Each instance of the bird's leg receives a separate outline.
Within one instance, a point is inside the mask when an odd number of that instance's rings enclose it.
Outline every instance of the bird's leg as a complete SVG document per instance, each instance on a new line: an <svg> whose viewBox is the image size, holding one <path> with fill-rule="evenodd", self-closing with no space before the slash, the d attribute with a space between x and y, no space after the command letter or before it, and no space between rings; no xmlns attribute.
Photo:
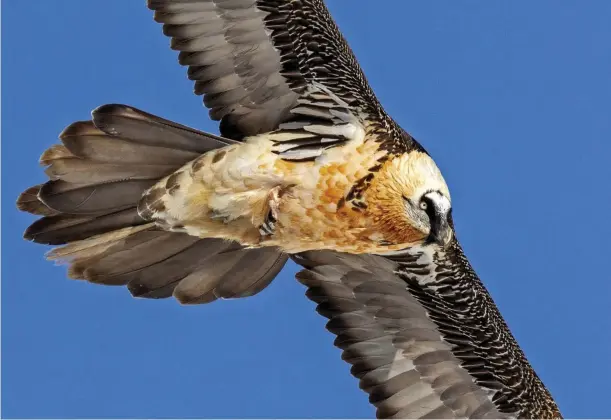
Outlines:
<svg viewBox="0 0 611 420"><path fill-rule="evenodd" d="M270 236L274 234L275 228L275 224L278 218L280 203L281 196L284 191L282 186L276 186L270 190L267 202L268 210L263 223L259 227L259 231L262 236Z"/></svg>

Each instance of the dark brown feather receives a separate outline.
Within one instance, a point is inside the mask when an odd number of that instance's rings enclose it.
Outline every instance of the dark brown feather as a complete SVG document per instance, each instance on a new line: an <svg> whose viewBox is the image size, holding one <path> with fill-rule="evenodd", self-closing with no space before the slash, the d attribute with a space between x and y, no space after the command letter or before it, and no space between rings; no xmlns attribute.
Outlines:
<svg viewBox="0 0 611 420"><path fill-rule="evenodd" d="M221 120L221 134L240 140L247 136L275 130L279 124L291 117L289 112L305 89L315 83L323 84L356 108L367 109L369 114L386 118L349 47L336 26L322 0L289 1L285 0L240 0L222 1L200 0L148 0L148 7L155 11L154 19L163 25L163 33L172 38L171 47L179 52L179 63L189 66L188 77L195 82L195 93L204 96L204 103L210 110L211 119Z"/></svg>
<svg viewBox="0 0 611 420"><path fill-rule="evenodd" d="M352 365L351 373L360 379L360 387L370 394L370 402L377 407L377 418L468 417L477 412L501 418L502 414L494 408L484 388L474 387L472 378L452 352L453 346L444 340L437 326L429 317L429 313L407 289L403 280L394 274L396 264L380 257L349 255L323 251L305 253L294 257L296 262L308 268L297 275L298 279L308 287L308 296L318 303L318 311L330 320L326 327L337 336L335 344L343 350L342 358Z"/></svg>
<svg viewBox="0 0 611 420"><path fill-rule="evenodd" d="M38 199L38 195L41 188L42 188L43 184L30 187L20 194L17 200L17 208L22 211L41 216L54 216L60 213L51 209L45 205Z"/></svg>
<svg viewBox="0 0 611 420"><path fill-rule="evenodd" d="M38 243L52 245L59 245L88 238L95 235L128 226L136 225L144 223L134 207L125 210L96 217L87 215L77 216L69 214L60 214L39 219L31 225L28 228L24 234L24 238Z"/></svg>
<svg viewBox="0 0 611 420"><path fill-rule="evenodd" d="M74 184L60 180L54 180L46 183L40 190L39 199L46 205L52 209L62 213L73 214L105 214L133 207L134 203L138 201L145 190L155 184L156 180L129 180L89 185L85 184Z"/></svg>
<svg viewBox="0 0 611 420"><path fill-rule="evenodd" d="M152 228L112 240L113 232L89 240L89 244L81 249L74 249L64 252L59 247L50 257L55 260L69 262L71 277L105 285L126 285L134 297L155 298L166 298L173 295L183 304L198 304L211 302L219 298L225 299L252 296L263 290L278 274L287 260L287 256L273 248L243 249L238 244L216 239L201 239L181 233L159 231Z"/></svg>
<svg viewBox="0 0 611 420"><path fill-rule="evenodd" d="M99 163L82 159L66 158L51 160L45 172L50 179L54 180L61 179L67 182L79 184L95 184L124 179L141 180L156 180L162 178L175 169L175 165L149 164L137 164L131 165L108 163Z"/></svg>
<svg viewBox="0 0 611 420"><path fill-rule="evenodd" d="M47 183L30 188L20 195L17 205L20 210L47 217L38 221L27 230L26 239L49 244L61 244L128 226L145 223L135 215L135 206L145 190L157 181L208 150L226 146L234 141L194 130L128 106L112 104L101 106L92 112L93 120L76 122L68 126L60 135L63 144L51 146L41 157L40 162L47 167L45 172L51 178ZM69 215L77 215L72 221Z"/></svg>
<svg viewBox="0 0 611 420"><path fill-rule="evenodd" d="M318 303L317 311L329 319L327 328L336 335L335 345L343 350L342 358L352 365L351 373L360 380L360 387L367 392L379 418L504 418L516 416L520 418L557 418L561 416L553 399L524 356L489 295L464 256L456 240L447 248L408 249L393 261L378 256L341 254L328 251L309 252L293 256L294 260L307 269L298 273L297 278L308 287L307 296Z"/></svg>
<svg viewBox="0 0 611 420"><path fill-rule="evenodd" d="M78 157L98 162L121 164L155 164L179 166L198 157L199 153L186 150L157 146L135 142L121 137L117 137L108 134L95 127L92 122L77 122L66 128L60 136L61 141L70 152Z"/></svg>
<svg viewBox="0 0 611 420"><path fill-rule="evenodd" d="M99 107L92 112L93 122L97 128L111 135L128 139L132 142L153 146L194 152L200 154L235 143L234 141L207 133L164 119L129 106L114 104L107 104Z"/></svg>
<svg viewBox="0 0 611 420"><path fill-rule="evenodd" d="M164 231L138 214L136 207L146 189L207 151L227 146L234 141L194 130L130 107L121 105L105 105L93 111L93 120L77 122L67 127L60 136L63 144L50 147L40 159L50 180L44 184L31 187L21 194L17 203L18 208L44 217L33 223L25 232L25 238L40 243L66 246L52 250L48 255L49 259L67 262L69 277L107 285L127 285L131 293L136 297L163 298L174 295L183 303L205 303L221 298L235 298L253 295L264 289L283 267L288 257L275 249L243 249L240 245L216 239L202 239L184 234Z"/></svg>

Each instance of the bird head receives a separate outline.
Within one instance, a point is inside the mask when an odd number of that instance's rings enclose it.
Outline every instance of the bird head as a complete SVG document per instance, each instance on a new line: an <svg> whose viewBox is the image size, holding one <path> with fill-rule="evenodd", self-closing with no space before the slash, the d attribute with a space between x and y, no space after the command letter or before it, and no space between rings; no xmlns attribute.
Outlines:
<svg viewBox="0 0 611 420"><path fill-rule="evenodd" d="M427 153L419 151L414 151L390 158L386 161L373 181L367 194L367 202L378 232L382 234L386 242L397 245L411 246L433 244L445 247L451 242L454 235L451 218L451 200L448 188L437 166Z"/></svg>

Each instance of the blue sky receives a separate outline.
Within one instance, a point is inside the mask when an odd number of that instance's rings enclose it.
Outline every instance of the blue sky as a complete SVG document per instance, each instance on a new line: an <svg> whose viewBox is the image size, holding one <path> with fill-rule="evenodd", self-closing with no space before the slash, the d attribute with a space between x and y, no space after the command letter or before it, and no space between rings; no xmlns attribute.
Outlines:
<svg viewBox="0 0 611 420"><path fill-rule="evenodd" d="M36 160L69 122L87 118L91 109L105 103L125 103L197 128L217 132L185 74L143 1L107 0L102 3L82 0L3 1L2 28L2 409L3 417L372 417L373 411L324 327L325 320L314 312L314 305L303 296L304 288L292 278L297 267L290 264L268 290L253 298L185 308L172 301L133 300L125 289L102 287L65 279L65 269L43 261L45 247L22 241L22 232L34 218L16 211L13 203L21 190L44 179ZM608 380L611 375L611 284L609 276L611 114L611 2L550 0L499 2L476 0L353 2L334 0L329 5L384 106L397 121L423 143L441 167L451 189L458 234L470 260L489 289L523 349L567 417L609 417Z"/></svg>

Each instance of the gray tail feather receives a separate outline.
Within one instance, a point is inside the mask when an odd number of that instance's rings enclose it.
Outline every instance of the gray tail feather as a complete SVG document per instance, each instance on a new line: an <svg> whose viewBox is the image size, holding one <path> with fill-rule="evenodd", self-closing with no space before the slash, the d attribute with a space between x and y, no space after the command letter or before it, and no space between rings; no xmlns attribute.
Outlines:
<svg viewBox="0 0 611 420"><path fill-rule="evenodd" d="M46 183L30 187L19 196L17 206L20 210L42 216L25 231L25 239L48 245L65 245L50 251L48 258L70 263L69 277L109 285L126 285L134 296L157 298L174 296L183 303L203 303L222 298L249 296L257 293L270 283L288 259L275 248L245 249L236 244L213 239L201 239L182 234L162 231L138 215L137 204L144 191L161 179L207 151L230 145L234 141L192 129L127 106L113 104L100 106L92 112L92 120L73 123L60 134L61 143L46 149L40 160L49 179Z"/></svg>

